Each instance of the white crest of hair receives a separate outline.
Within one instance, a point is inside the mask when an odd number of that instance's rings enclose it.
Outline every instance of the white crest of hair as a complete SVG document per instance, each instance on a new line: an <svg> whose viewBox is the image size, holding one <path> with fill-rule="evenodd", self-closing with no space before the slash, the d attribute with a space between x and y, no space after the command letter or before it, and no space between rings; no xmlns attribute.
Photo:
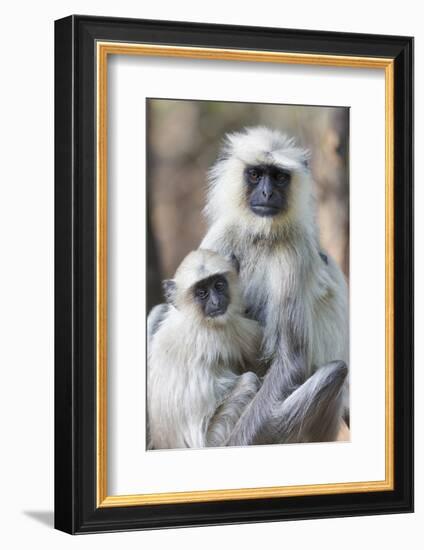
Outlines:
<svg viewBox="0 0 424 550"><path fill-rule="evenodd" d="M228 135L221 156L211 170L207 204L205 211L209 224L209 229L200 246L226 255L234 254L240 262L240 276L245 302L252 314L264 327L263 354L271 361L280 354L281 364L287 365L290 360L283 357L290 349L305 348L309 375L317 367L327 362L339 359L347 362L348 342L347 286L343 274L330 257L327 264L320 256L319 236L315 221L315 206L313 196L313 180L306 162L308 152L295 144L294 140L276 130L259 127ZM291 171L291 177L287 209L275 217L259 217L249 209L244 178L246 167L258 164L271 164Z"/></svg>
<svg viewBox="0 0 424 550"><path fill-rule="evenodd" d="M210 422L216 410L234 389L242 373L255 365L261 341L261 330L258 323L243 316L244 308L237 281L238 275L231 261L210 250L199 250L191 253L183 260L174 277L176 289L173 305L169 307L150 343L148 351L148 410L150 447L156 449L190 447L200 448L208 445L207 434ZM203 315L200 307L193 298L193 284L218 273L225 275L229 285L230 303L225 314L215 318L208 318Z"/></svg>

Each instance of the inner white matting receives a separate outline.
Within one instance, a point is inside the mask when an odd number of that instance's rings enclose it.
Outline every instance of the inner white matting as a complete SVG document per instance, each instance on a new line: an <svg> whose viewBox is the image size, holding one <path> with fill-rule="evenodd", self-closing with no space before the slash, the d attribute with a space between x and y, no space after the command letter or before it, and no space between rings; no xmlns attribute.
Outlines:
<svg viewBox="0 0 424 550"><path fill-rule="evenodd" d="M108 184L109 188L108 233L109 243L108 282L108 495L126 494L379 480L384 479L385 371L385 95L383 70L314 67L274 64L119 56L109 56L109 133ZM351 443L281 445L235 448L145 452L146 355L145 350L146 196L145 191L145 97L212 99L219 101L237 101L315 105L350 106L350 298Z"/></svg>

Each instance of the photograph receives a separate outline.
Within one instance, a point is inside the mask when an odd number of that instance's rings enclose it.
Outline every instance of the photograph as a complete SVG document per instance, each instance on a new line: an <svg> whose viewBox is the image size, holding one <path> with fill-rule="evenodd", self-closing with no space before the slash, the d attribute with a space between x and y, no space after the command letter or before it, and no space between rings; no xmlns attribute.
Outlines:
<svg viewBox="0 0 424 550"><path fill-rule="evenodd" d="M147 329L147 450L344 441L350 440L349 373L349 107L146 98L147 275L146 279Z"/></svg>

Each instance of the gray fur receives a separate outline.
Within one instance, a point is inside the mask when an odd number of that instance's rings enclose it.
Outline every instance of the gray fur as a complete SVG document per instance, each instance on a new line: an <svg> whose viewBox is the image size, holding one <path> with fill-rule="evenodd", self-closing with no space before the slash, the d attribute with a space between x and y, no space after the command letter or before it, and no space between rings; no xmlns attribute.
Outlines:
<svg viewBox="0 0 424 550"><path fill-rule="evenodd" d="M347 396L347 390L340 391L340 376L328 377L335 365L329 365L317 370L318 366L337 360L341 361L337 370L344 372L348 357L348 317L347 286L341 271L330 257L326 255L327 262L323 261L315 220L311 175L304 161L307 154L281 133L263 128L254 128L228 137L224 153L211 171L211 179L206 211L210 227L200 246L227 255L234 254L240 262L240 277L249 316L259 321L264 329L262 357L270 366L261 388L244 413L228 443L242 445L280 441L306 441L327 440L334 437L334 426L330 421L318 422L322 411L331 411L337 425L340 421L342 407L348 408L347 397L342 406L340 395ZM272 218L258 217L248 209L242 175L247 164L270 163L292 171L288 210ZM308 413L299 432L289 426L299 426L302 405Z"/></svg>
<svg viewBox="0 0 424 550"><path fill-rule="evenodd" d="M260 419L263 424L257 431L253 437L251 426L245 422L244 416L242 416L227 441L227 445L243 445L247 439L252 439L251 444L276 443L293 443L335 441L340 427L340 413L343 399L342 390L347 373L347 368L345 363L341 361L335 361L321 368L283 401L272 400L273 408L264 407L260 400L254 402L254 406L260 406L263 415L258 411L253 417ZM251 415L251 411L246 408L244 415Z"/></svg>

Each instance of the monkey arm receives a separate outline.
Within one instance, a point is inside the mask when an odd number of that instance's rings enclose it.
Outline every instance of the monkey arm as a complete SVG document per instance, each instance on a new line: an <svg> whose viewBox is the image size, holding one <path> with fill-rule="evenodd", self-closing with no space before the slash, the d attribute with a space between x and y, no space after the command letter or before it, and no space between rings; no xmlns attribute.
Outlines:
<svg viewBox="0 0 424 550"><path fill-rule="evenodd" d="M244 411L231 434L226 441L226 445L231 446L243 446L255 444L273 443L275 438L271 437L270 430L271 423L274 419L274 410L281 401L282 397L276 388L281 387L280 375L281 373L280 365L274 362L270 367L264 379L262 386L256 395Z"/></svg>
<svg viewBox="0 0 424 550"><path fill-rule="evenodd" d="M270 366L265 376L264 382L258 394L244 413L228 441L228 445L242 445L272 443L281 440L273 428L273 423L281 403L308 379L308 347L310 339L307 329L308 325L303 289L298 287L296 279L291 277L292 285L277 307L272 303L267 303L262 313L256 309L253 316L262 318L264 325L264 334L262 354L264 358L270 358Z"/></svg>
<svg viewBox="0 0 424 550"><path fill-rule="evenodd" d="M254 373L249 371L239 376L235 386L225 400L217 409L209 424L206 437L207 442L207 446L223 446L233 430L243 411L255 396L260 386L260 380Z"/></svg>
<svg viewBox="0 0 424 550"><path fill-rule="evenodd" d="M309 349L311 336L308 330L309 323L305 306L304 290L296 284L290 291L290 295L283 298L281 305L277 307L269 305L265 308L265 322L263 346L263 356L271 358L270 368L266 376L270 378L269 396L273 401L280 402L286 398L309 377Z"/></svg>

